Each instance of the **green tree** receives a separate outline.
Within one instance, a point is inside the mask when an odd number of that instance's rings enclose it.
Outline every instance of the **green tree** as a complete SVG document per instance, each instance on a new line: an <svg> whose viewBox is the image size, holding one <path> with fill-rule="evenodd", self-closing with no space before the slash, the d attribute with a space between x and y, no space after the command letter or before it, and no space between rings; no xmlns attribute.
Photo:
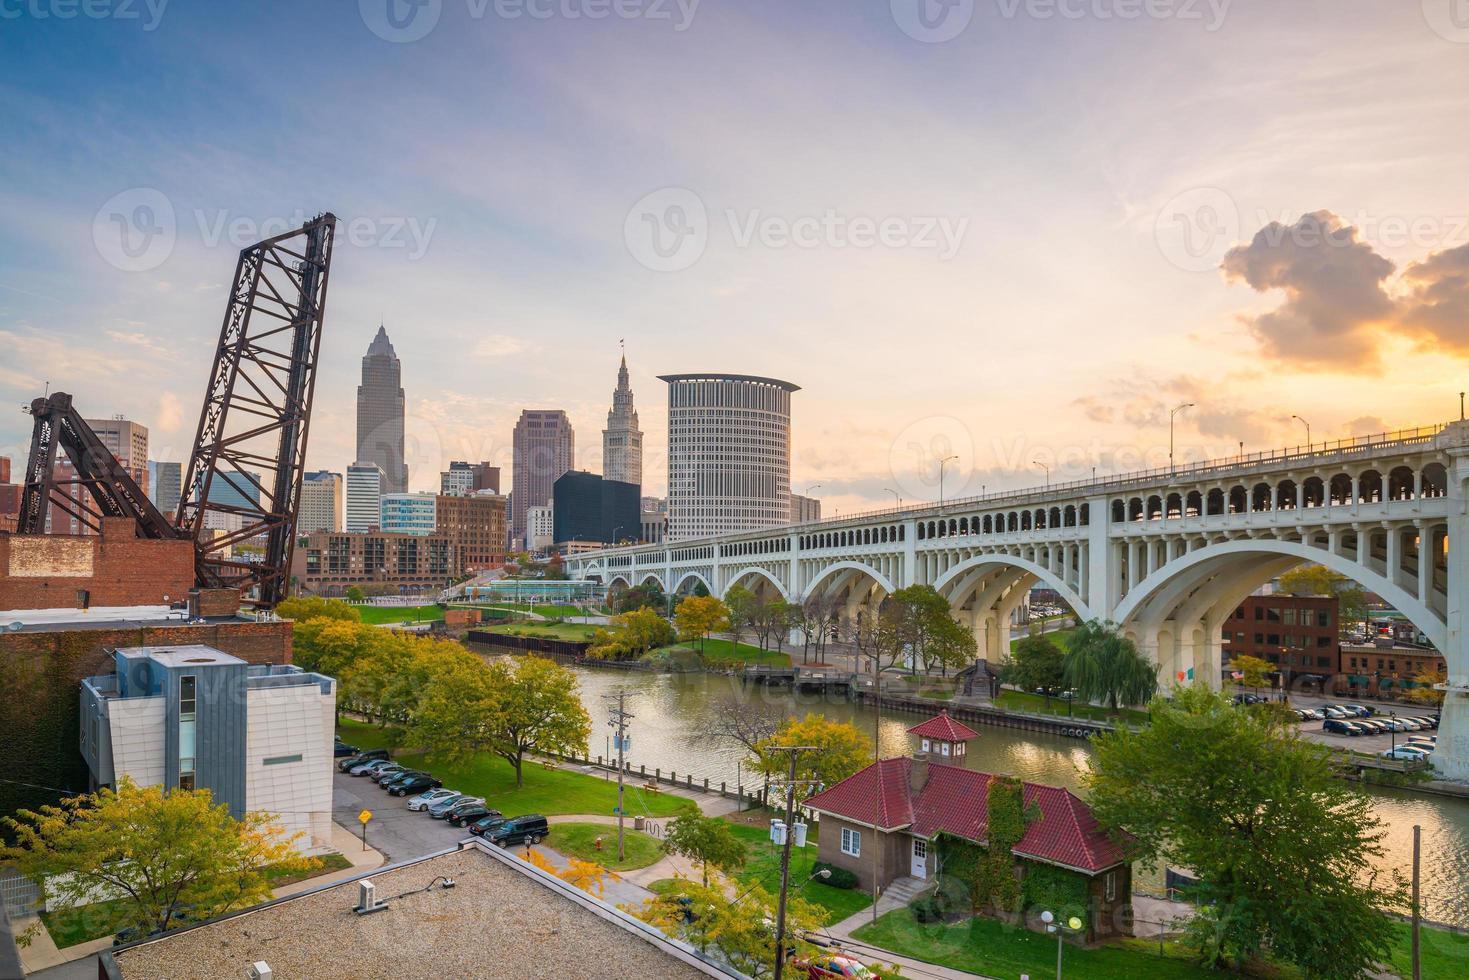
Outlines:
<svg viewBox="0 0 1469 980"><path fill-rule="evenodd" d="M643 584L629 588L618 589L613 595L611 603L614 612L627 612L642 608L648 608L660 613L667 609L667 597L656 580L650 579Z"/></svg>
<svg viewBox="0 0 1469 980"><path fill-rule="evenodd" d="M451 761L467 761L482 751L493 751L500 733L499 722L503 699L497 684L502 678L497 677L483 661L475 658L471 661L457 661L438 673L428 684L411 715L405 741Z"/></svg>
<svg viewBox="0 0 1469 980"><path fill-rule="evenodd" d="M810 713L801 718L786 718L773 735L756 743L751 760L755 768L783 788L789 776L789 754L774 750L784 746L810 746L816 750L797 755L797 780L806 782L805 795L810 795L819 789L812 782L830 786L852 775L867 765L873 756L872 743L866 734L850 723L831 720L820 714Z"/></svg>
<svg viewBox="0 0 1469 980"><path fill-rule="evenodd" d="M1008 662L1001 668L1004 681L1026 691L1040 691L1048 695L1059 693L1064 687L1064 653L1052 639L1044 634L1032 634L1018 640Z"/></svg>
<svg viewBox="0 0 1469 980"><path fill-rule="evenodd" d="M678 637L685 641L699 640L701 655L704 649L704 640L711 632L720 632L729 628L729 613L724 603L715 597L694 595L683 599L675 609L675 622Z"/></svg>
<svg viewBox="0 0 1469 980"><path fill-rule="evenodd" d="M1367 621L1368 615L1365 592L1354 580L1319 564L1305 564L1290 570L1278 577L1281 591L1294 595L1335 597L1338 601L1338 625L1339 635L1344 636L1351 632L1353 625Z"/></svg>
<svg viewBox="0 0 1469 980"><path fill-rule="evenodd" d="M287 838L271 814L251 813L236 821L225 804L214 805L210 791L175 789L165 794L159 785L140 789L124 776L116 790L107 788L3 819L16 844L0 849L0 862L12 863L22 875L45 884L52 901L62 906L87 904L100 895L121 898L123 911L119 927L131 926L146 934L179 926L178 914L186 907L192 918L209 917L263 901L271 894L263 871L270 866L289 872L306 872L320 866L320 861L300 854L292 844L299 834Z"/></svg>
<svg viewBox="0 0 1469 980"><path fill-rule="evenodd" d="M279 617L300 622L321 618L360 622L361 616L360 611L347 603L337 600L314 597L301 597L297 596L283 601L277 605L275 612Z"/></svg>
<svg viewBox="0 0 1469 980"><path fill-rule="evenodd" d="M1268 660L1250 655L1241 655L1232 659L1228 668L1240 675L1238 679L1241 683L1257 690L1268 682L1268 675L1273 671L1274 667Z"/></svg>
<svg viewBox="0 0 1469 980"><path fill-rule="evenodd" d="M883 610L894 617L895 642L911 653L915 660L926 672L937 665L945 669L963 667L975 658L977 646L973 633L953 618L950 602L929 585L914 585L896 591L883 602Z"/></svg>
<svg viewBox="0 0 1469 980"><path fill-rule="evenodd" d="M706 887L691 881L678 880L677 885L652 899L635 913L639 918L707 953L713 950L738 971L757 980L772 976L775 964L775 945L776 897L757 884L750 887L736 904L732 904L718 887ZM820 929L823 919L820 910L793 893L788 899L785 944L799 953L809 953L815 950L803 937Z"/></svg>
<svg viewBox="0 0 1469 980"><path fill-rule="evenodd" d="M571 670L544 658L529 656L511 661L508 657L489 664L498 705L492 719L491 750L515 768L517 787L523 786L523 760L527 751L551 754L586 754L591 725L590 717L580 700L576 675Z"/></svg>
<svg viewBox="0 0 1469 980"><path fill-rule="evenodd" d="M737 645L745 631L753 627L759 602L757 595L743 585L734 585L727 592L724 599L728 612L728 629L732 642Z"/></svg>
<svg viewBox="0 0 1469 980"><path fill-rule="evenodd" d="M675 818L668 826L662 845L665 852L682 856L701 864L703 885L708 886L710 867L726 872L742 866L746 858L746 845L735 835L727 821L691 812Z"/></svg>
<svg viewBox="0 0 1469 980"><path fill-rule="evenodd" d="M365 598L365 594L362 588L355 585L347 587L345 594L347 601L354 603L361 603Z"/></svg>
<svg viewBox="0 0 1469 980"><path fill-rule="evenodd" d="M1131 641L1122 636L1114 624L1091 620L1081 625L1067 638L1063 669L1064 682L1086 700L1106 702L1114 713L1124 704L1141 704L1147 702L1157 690L1157 667L1146 659Z"/></svg>
<svg viewBox="0 0 1469 980"><path fill-rule="evenodd" d="M1371 801L1360 789L1334 776L1331 748L1301 738L1294 728L1255 713L1236 710L1223 695L1193 686L1176 688L1172 700L1155 699L1150 706L1150 724L1135 733L1124 727L1095 741L1096 755L1087 779L1091 806L1104 826L1127 829L1134 854L1152 867L1167 862L1191 868L1201 880L1194 901L1206 914L1207 941L1199 949L1209 966L1239 965L1268 949L1272 957L1297 965L1306 976L1353 978L1371 973L1374 964L1387 958L1395 931L1385 913L1402 907L1406 897L1400 878L1386 879L1372 867L1382 857L1384 829L1371 813Z"/></svg>

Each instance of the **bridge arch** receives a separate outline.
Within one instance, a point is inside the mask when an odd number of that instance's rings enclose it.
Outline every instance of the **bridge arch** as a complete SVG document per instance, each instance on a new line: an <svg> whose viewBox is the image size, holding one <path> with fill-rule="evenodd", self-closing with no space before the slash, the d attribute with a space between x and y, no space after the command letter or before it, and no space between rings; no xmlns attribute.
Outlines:
<svg viewBox="0 0 1469 980"><path fill-rule="evenodd" d="M733 574L726 587L723 594L727 595L730 589L753 576L762 580L776 590L784 601L793 602L791 594L774 573L761 566L748 566L740 569Z"/></svg>
<svg viewBox="0 0 1469 980"><path fill-rule="evenodd" d="M649 571L641 573L639 578L638 585L645 585L651 580L657 584L660 590L667 592L667 587L661 576L655 572Z"/></svg>
<svg viewBox="0 0 1469 980"><path fill-rule="evenodd" d="M711 595L719 595L704 574L696 570L688 570L679 575L671 592L675 594L681 593L685 585L690 579L694 579L703 584Z"/></svg>
<svg viewBox="0 0 1469 980"><path fill-rule="evenodd" d="M1093 615L1088 604L1063 580L1052 571L1026 558L1004 554L984 554L974 556L945 571L934 583L934 589L947 597L950 589L957 584L970 583L961 592L969 592L977 578L973 573L984 569L1010 567L1032 576L1057 592L1082 620L1090 619ZM960 601L966 600L969 595L960 595Z"/></svg>
<svg viewBox="0 0 1469 980"><path fill-rule="evenodd" d="M609 590L620 585L621 588L632 588L632 582L628 574L629 573L619 572L613 575L606 584Z"/></svg>
<svg viewBox="0 0 1469 980"><path fill-rule="evenodd" d="M872 580L873 584L882 589L885 595L891 595L896 589L893 583L885 576L870 565L864 563L851 561L834 562L822 568L821 572L814 578L801 595L802 602L817 592L818 587L837 574L846 571L858 573Z"/></svg>

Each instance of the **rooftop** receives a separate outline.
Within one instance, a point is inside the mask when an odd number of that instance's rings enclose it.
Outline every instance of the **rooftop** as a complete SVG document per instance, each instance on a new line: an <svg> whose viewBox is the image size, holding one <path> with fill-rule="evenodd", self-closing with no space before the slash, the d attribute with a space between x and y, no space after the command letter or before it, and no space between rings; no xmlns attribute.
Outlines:
<svg viewBox="0 0 1469 980"><path fill-rule="evenodd" d="M151 659L166 667L173 668L189 665L243 665L245 661L211 647L200 644L186 644L174 646L143 646L117 649L118 656L128 659Z"/></svg>
<svg viewBox="0 0 1469 980"><path fill-rule="evenodd" d="M768 385L783 388L789 392L793 392L801 390L799 386L792 383L767 377L738 374L716 373L684 373L658 376L660 380L671 383L706 381L734 381Z"/></svg>
<svg viewBox="0 0 1469 980"><path fill-rule="evenodd" d="M22 632L29 633L136 628L171 625L176 626L196 624L201 621L188 619L188 610L164 605L106 607L94 605L88 609L64 608L0 610L0 632ZM208 624L250 622L257 621L236 615L219 617L208 617L202 621Z"/></svg>
<svg viewBox="0 0 1469 980"><path fill-rule="evenodd" d="M121 978L245 977L250 964L265 960L277 977L309 977L313 980L357 980L364 977L392 977L396 980L440 980L447 977L739 977L625 913L498 848L468 840L457 849L368 873L387 908L369 915L356 914L359 878L299 894L102 955L105 975ZM454 888L443 888L441 876L454 880Z"/></svg>
<svg viewBox="0 0 1469 980"><path fill-rule="evenodd" d="M966 742L980 737L978 733L952 718L947 710L943 710L939 715L919 725L909 729L908 732L919 737L951 742Z"/></svg>

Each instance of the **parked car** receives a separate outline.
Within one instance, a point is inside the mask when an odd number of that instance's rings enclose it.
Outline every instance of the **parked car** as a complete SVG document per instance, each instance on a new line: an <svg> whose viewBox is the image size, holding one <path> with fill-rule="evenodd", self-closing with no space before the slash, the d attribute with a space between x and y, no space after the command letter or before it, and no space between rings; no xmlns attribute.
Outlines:
<svg viewBox="0 0 1469 980"><path fill-rule="evenodd" d="M1439 721L1438 716L1415 716L1414 720L1418 722L1428 729L1432 729L1436 730L1439 726Z"/></svg>
<svg viewBox="0 0 1469 980"><path fill-rule="evenodd" d="M394 781L389 789L390 795L402 797L439 787L442 785L440 780L430 774L420 773L408 778Z"/></svg>
<svg viewBox="0 0 1469 980"><path fill-rule="evenodd" d="M1367 718L1375 715L1375 709L1359 704L1349 703L1343 705L1343 708L1356 712L1359 717Z"/></svg>
<svg viewBox="0 0 1469 980"><path fill-rule="evenodd" d="M427 810L429 806L450 797L458 798L464 796L457 791L440 787L422 792L408 800L407 808L411 811L416 812Z"/></svg>
<svg viewBox="0 0 1469 980"><path fill-rule="evenodd" d="M1329 705L1322 709L1325 718L1329 720L1340 720L1349 717L1348 713L1337 706Z"/></svg>
<svg viewBox="0 0 1469 980"><path fill-rule="evenodd" d="M447 799L431 805L428 810L431 817L435 819L446 819L450 811L457 805L472 803L484 803L482 799L474 797L461 796L455 799Z"/></svg>
<svg viewBox="0 0 1469 980"><path fill-rule="evenodd" d="M1306 708L1301 709L1308 720L1323 720L1325 716L1321 710L1316 708Z"/></svg>
<svg viewBox="0 0 1469 980"><path fill-rule="evenodd" d="M418 777L425 777L432 779L431 774L420 770L406 770L382 780L379 784L384 791L391 793L400 784Z"/></svg>
<svg viewBox="0 0 1469 980"><path fill-rule="evenodd" d="M471 834L479 836L493 830L505 822L505 818L497 813L485 815L469 823L466 828Z"/></svg>
<svg viewBox="0 0 1469 980"><path fill-rule="evenodd" d="M877 980L878 974L856 959L844 953L823 952L806 960L797 960L793 962L798 972L804 969L804 976L810 980Z"/></svg>
<svg viewBox="0 0 1469 980"><path fill-rule="evenodd" d="M358 764L349 769L349 773L354 776L367 776L387 766L396 764L386 759L373 759Z"/></svg>
<svg viewBox="0 0 1469 980"><path fill-rule="evenodd" d="M342 759L337 763L338 769L343 772L348 772L356 766L378 760L385 760L390 757L387 749L373 749Z"/></svg>
<svg viewBox="0 0 1469 980"><path fill-rule="evenodd" d="M1370 731L1377 734L1388 734L1391 730L1384 720L1372 718L1358 718L1357 723L1365 727Z"/></svg>
<svg viewBox="0 0 1469 980"><path fill-rule="evenodd" d="M369 779L376 783L381 783L401 773L409 771L408 767L402 765L398 763L389 763L367 774Z"/></svg>
<svg viewBox="0 0 1469 980"><path fill-rule="evenodd" d="M545 817L540 815L526 815L507 820L502 824L482 836L491 843L504 847L522 843L534 845L549 835L549 826Z"/></svg>
<svg viewBox="0 0 1469 980"><path fill-rule="evenodd" d="M339 759L359 755L360 751L357 747L338 740L334 742L334 758Z"/></svg>
<svg viewBox="0 0 1469 980"><path fill-rule="evenodd" d="M1329 717L1323 723L1323 731L1341 735L1354 736L1364 734L1364 730L1355 722L1335 717Z"/></svg>
<svg viewBox="0 0 1469 980"><path fill-rule="evenodd" d="M453 827L462 827L473 821L488 816L503 816L500 811L490 808L483 803L464 803L454 806L446 815L447 820Z"/></svg>
<svg viewBox="0 0 1469 980"><path fill-rule="evenodd" d="M1408 745L1399 745L1378 753L1380 758L1402 761L1417 761L1425 758L1430 752L1424 751L1421 747Z"/></svg>

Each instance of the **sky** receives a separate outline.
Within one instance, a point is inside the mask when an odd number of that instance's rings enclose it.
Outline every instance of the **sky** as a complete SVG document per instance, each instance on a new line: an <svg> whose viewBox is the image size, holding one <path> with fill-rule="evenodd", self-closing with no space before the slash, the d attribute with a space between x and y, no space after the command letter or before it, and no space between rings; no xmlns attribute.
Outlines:
<svg viewBox="0 0 1469 980"><path fill-rule="evenodd" d="M326 209L340 217L307 465L340 470L352 461L359 359L382 322L404 363L411 486L431 490L451 458L509 463L510 435L521 408L565 408L577 432L577 466L600 471L601 440L623 340L645 437L645 492L664 490L665 373L723 370L794 382L792 488L823 498L827 515L938 496L941 457L946 498L1167 464L1171 434L1179 462L1292 445L1315 442L1457 419L1469 345L1469 18L1461 0L410 0L224 4L199 0L0 0L0 407L0 455L24 458L31 422L19 409L51 385L93 418L121 414L150 426L155 459L187 458L238 249Z"/></svg>

